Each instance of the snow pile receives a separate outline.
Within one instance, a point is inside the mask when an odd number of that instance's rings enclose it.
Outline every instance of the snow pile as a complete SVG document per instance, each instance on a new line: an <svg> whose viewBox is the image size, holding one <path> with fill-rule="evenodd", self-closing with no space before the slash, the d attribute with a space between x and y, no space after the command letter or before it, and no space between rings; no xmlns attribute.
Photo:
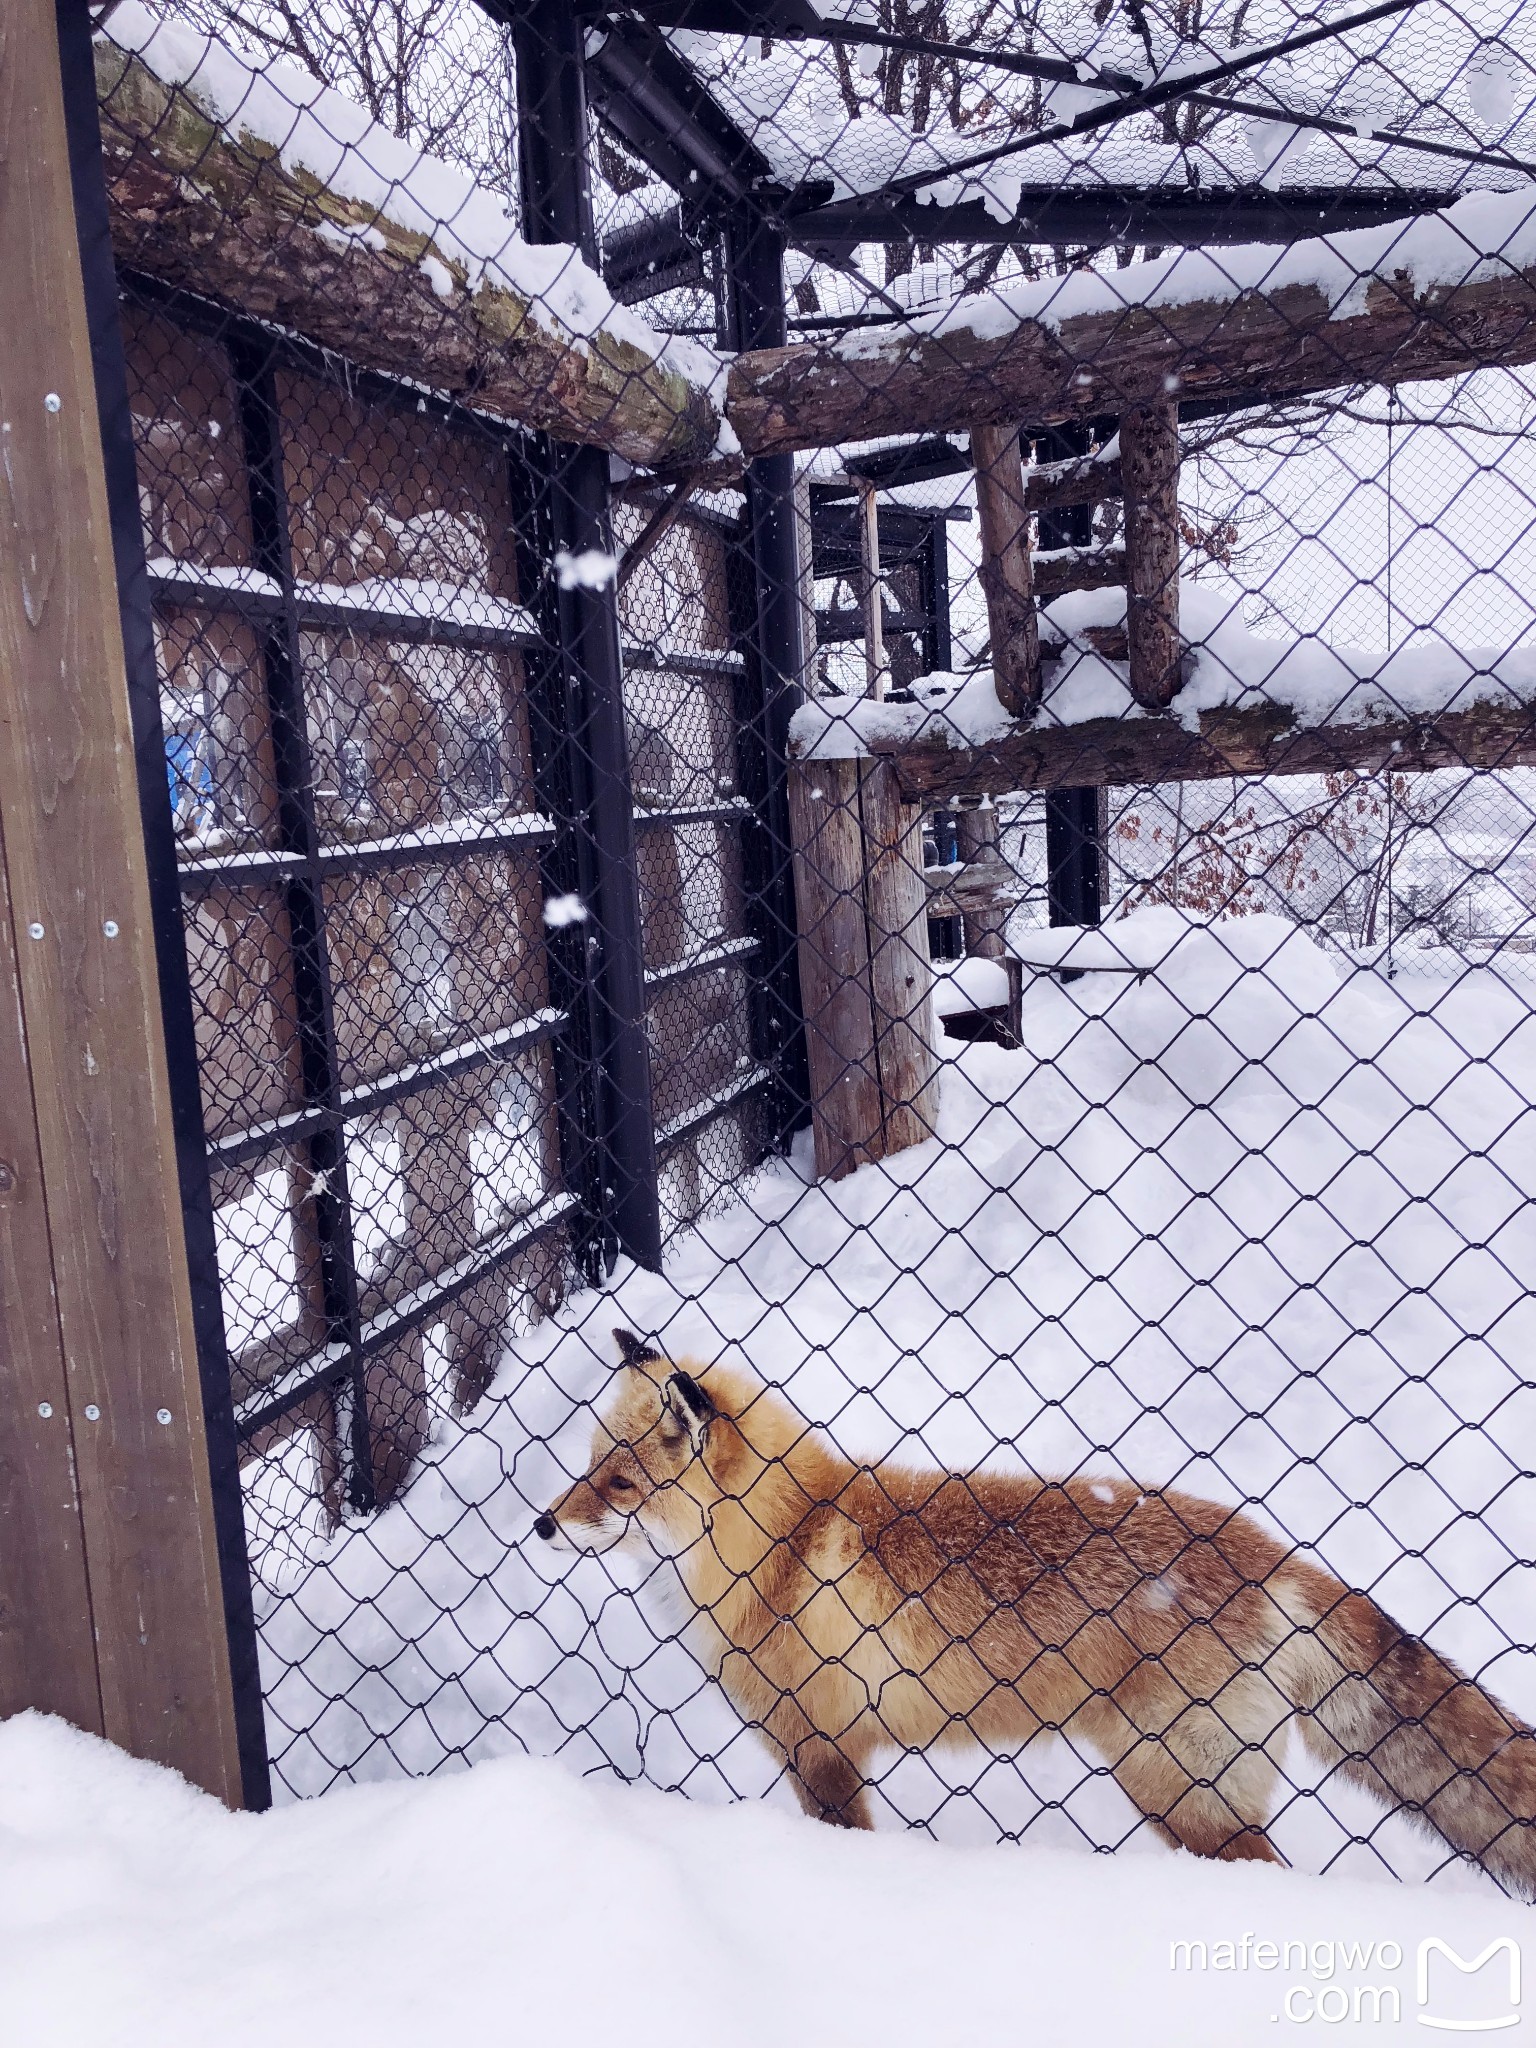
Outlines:
<svg viewBox="0 0 1536 2048"><path fill-rule="evenodd" d="M29 2048L262 2048L317 2039L406 2048L441 2042L618 2040L633 2048L773 2048L792 2039L851 2048L928 2048L981 2038L1116 2048L1128 2039L1178 2040L1182 2048L1269 2048L1279 2012L1307 2021L1368 1984L1396 1994L1396 2016L1412 2024L1419 1943L1436 1937L1469 1961L1500 1936L1524 1937L1526 1918L1514 1905L1309 1879L1257 1866L1076 1858L1042 1851L944 1851L922 1841L853 1836L761 1809L710 1814L641 1790L585 1785L549 1764L512 1759L457 1780L368 1788L274 1815L232 1815L176 1778L51 1721L27 1714L0 1727L0 1912L8 2038ZM1436 2016L1491 2017L1507 2010L1505 1973L1493 1966L1468 1979L1438 1954L1428 1976Z"/></svg>
<svg viewBox="0 0 1536 2048"><path fill-rule="evenodd" d="M183 88L221 125L273 148L289 171L309 173L333 193L430 240L438 255L426 254L421 265L438 295L452 292L452 279L442 259L462 267L471 294L485 282L526 299L536 318L580 342L603 332L655 359L689 381L711 390L722 370L718 358L697 342L665 336L613 298L603 281L568 244L533 245L522 240L500 194L476 184L466 173L392 135L357 103L292 65L274 62L254 68L220 41L180 22L166 21L139 0L123 0L111 12L107 40L139 58L165 85ZM377 227L328 228L330 240L383 247Z"/></svg>
<svg viewBox="0 0 1536 2048"><path fill-rule="evenodd" d="M669 1566L558 1556L530 1538L531 1519L586 1465L593 1412L614 1372L613 1324L659 1334L674 1352L743 1358L854 1456L1106 1474L1246 1503L1533 1716L1536 1661L1508 1645L1528 1640L1536 1490L1536 1230L1536 1023L1528 999L1487 968L1444 981L1350 971L1282 919L1261 915L1208 927L1150 908L1109 928L1149 974L1025 979L1022 1051L947 1043L939 1139L830 1185L810 1186L806 1153L764 1169L740 1201L674 1244L663 1276L622 1269L608 1292L578 1296L512 1348L486 1400L441 1429L402 1502L331 1541L293 1525L258 1554L258 1603L279 1796L529 1749L714 1800L788 1798L766 1753L680 1643ZM1116 1786L1065 1745L1042 1741L1009 1758L965 1752L890 1760L874 1796L879 1827L918 1822L950 1841L1156 1846ZM1444 1860L1436 1847L1347 1788L1325 1786L1294 1743L1276 1842L1299 1867L1426 1875Z"/></svg>
<svg viewBox="0 0 1536 2048"><path fill-rule="evenodd" d="M1393 719L1466 711L1479 704L1529 706L1536 702L1536 647L1456 649L1424 639L1390 653L1335 647L1318 637L1284 640L1261 638L1247 629L1237 600L1185 579L1181 587L1180 624L1189 652L1183 684L1169 713L1197 734L1202 712L1282 707L1300 727L1371 724ZM853 758L875 750L925 742L959 749L983 745L1021 730L999 703L990 669L966 675L934 674L920 679L912 703L825 697L802 706L791 723L791 743L797 759ZM1149 716L1131 695L1128 664L1100 653L1093 637L1125 625L1126 599L1123 589L1071 593L1042 608L1043 645L1060 651L1046 660L1036 728Z"/></svg>

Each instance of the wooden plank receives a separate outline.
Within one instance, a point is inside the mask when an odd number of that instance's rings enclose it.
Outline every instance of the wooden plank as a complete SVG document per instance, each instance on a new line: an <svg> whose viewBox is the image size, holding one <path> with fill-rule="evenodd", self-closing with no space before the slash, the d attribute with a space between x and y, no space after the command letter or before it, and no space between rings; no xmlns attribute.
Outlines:
<svg viewBox="0 0 1536 2048"><path fill-rule="evenodd" d="M890 677L884 642L882 589L877 497L874 485L862 479L859 484L859 523L861 560L860 589L866 676L866 697L883 700L888 692Z"/></svg>
<svg viewBox="0 0 1536 2048"><path fill-rule="evenodd" d="M62 1341L56 1310L49 1237L8 891L0 864L0 1357L5 1363L0 1379L0 1719L30 1707L56 1714L100 1734L101 1709Z"/></svg>
<svg viewBox="0 0 1536 2048"><path fill-rule="evenodd" d="M964 794L1086 786L1125 786L1252 775L1320 774L1346 769L1411 773L1450 767L1501 769L1536 764L1536 704L1509 701L1430 716L1399 716L1356 725L1299 726L1289 711L1270 705L1247 710L1216 709L1200 712L1195 731L1173 717L1107 718L1066 726L1022 726L977 748L947 746L940 740L872 745L871 753L893 761L904 797L934 809Z"/></svg>
<svg viewBox="0 0 1536 2048"><path fill-rule="evenodd" d="M1147 709L1164 711L1181 686L1182 646L1179 627L1180 538L1178 520L1179 435L1177 402L1168 400L1128 410L1119 421L1124 504L1128 655L1131 691L1137 702Z"/></svg>
<svg viewBox="0 0 1536 2048"><path fill-rule="evenodd" d="M1325 279L1337 265L1337 252L1326 242L1295 244L1283 266L1298 282L1178 300L1177 280L1158 298L1160 279L1147 264L1106 276L1099 302L1089 310L1018 318L1008 325L989 316L975 330L949 318L929 331L899 325L880 335L742 353L732 363L726 414L748 456L836 444L846 439L965 430L981 422L1023 422L1028 430L1115 413L1177 393L1203 404L1246 403L1375 382L1396 384L1536 361L1536 268L1466 252L1466 282L1418 285L1410 258L1414 227L1373 237L1381 262L1344 298L1303 277L1310 253ZM1151 286L1151 303L1136 302L1142 284Z"/></svg>
<svg viewBox="0 0 1536 2048"><path fill-rule="evenodd" d="M114 245L121 264L301 332L368 368L422 382L567 441L614 451L635 464L686 466L712 457L720 424L710 393L663 359L663 337L650 349L635 343L636 318L581 338L561 326L555 310L490 279L471 278L452 249L437 250L429 236L285 166L276 150L218 122L189 89L165 86L144 61L111 44L109 28L96 57Z"/></svg>
<svg viewBox="0 0 1536 2048"><path fill-rule="evenodd" d="M156 974L93 377L78 260L52 0L11 0L0 55L0 269L7 281L6 342L0 368L0 829L19 940L19 977L75 1447L95 1627L103 1733L137 1754L171 1765L234 1804L241 1778L157 993Z"/></svg>
<svg viewBox="0 0 1536 2048"><path fill-rule="evenodd" d="M937 1129L938 1091L932 1008L933 975L927 948L928 895L924 876L920 809L903 802L895 774L887 761L861 763L859 803L863 832L864 900L868 931L869 981L879 1085L882 1157L931 1138Z"/></svg>
<svg viewBox="0 0 1536 2048"><path fill-rule="evenodd" d="M860 763L835 761L790 766L788 785L797 908L799 965L810 1077L814 1153L818 1177L837 1179L882 1153L883 1131L865 916L863 834L859 801Z"/></svg>
<svg viewBox="0 0 1536 2048"><path fill-rule="evenodd" d="M1029 522L1018 429L983 424L972 430L971 441L981 547L979 573L987 605L995 683L999 701L1014 717L1030 716L1039 701L1041 685L1039 639L1031 564Z"/></svg>

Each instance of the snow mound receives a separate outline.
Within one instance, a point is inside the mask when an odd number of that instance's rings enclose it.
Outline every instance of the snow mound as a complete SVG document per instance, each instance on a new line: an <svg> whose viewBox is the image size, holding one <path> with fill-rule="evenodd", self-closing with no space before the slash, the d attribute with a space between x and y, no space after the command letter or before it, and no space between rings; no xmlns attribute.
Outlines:
<svg viewBox="0 0 1536 2048"><path fill-rule="evenodd" d="M1325 953L1290 922L1267 914L1207 925L1152 907L1106 926L1104 936L1150 972L1025 982L1022 1050L946 1044L939 1139L831 1184L811 1185L806 1154L766 1167L734 1203L673 1244L663 1275L621 1268L607 1291L577 1296L515 1346L472 1414L446 1419L402 1500L333 1540L292 1522L258 1542L258 1607L280 1797L527 1750L560 1754L571 1769L641 1777L704 1802L786 1797L769 1757L680 1642L670 1567L558 1557L530 1538L532 1519L586 1465L593 1418L614 1371L613 1325L658 1334L675 1355L740 1357L854 1457L1114 1477L1186 1489L1250 1508L1475 1673L1527 1718L1536 1708L1526 1577L1536 1516L1536 1231L1536 1023L1527 998L1487 967L1446 984L1406 971L1393 984ZM1124 1796L1061 1744L1035 1743L1015 1757L962 1752L888 1760L874 1795L878 1827L926 1824L947 1841L992 1841L1005 1832L1046 1847L1147 1843ZM1435 1846L1336 1783L1323 1789L1294 1743L1276 1841L1299 1867L1427 1876L1444 1862Z"/></svg>
<svg viewBox="0 0 1536 2048"><path fill-rule="evenodd" d="M359 2040L378 2048L582 2037L640 2048L770 2048L791 2040L887 2048L1020 2038L1098 2048L1132 2039L1178 2040L1182 2048L1267 2048L1283 1997L1304 2018L1329 1984L1395 1988L1403 2020L1413 2011L1417 1943L1436 1936L1468 1959L1526 1923L1518 1906L1303 1878L1258 1866L1075 1857L1043 1851L945 1851L922 1841L850 1836L771 1810L704 1811L640 1790L585 1784L550 1763L510 1759L459 1779L359 1789L270 1815L233 1815L177 1778L46 1718L26 1714L0 1726L0 1946L5 1950L7 2036L27 2048L269 2048L282 2042ZM1442 1963L1432 1981L1440 2013L1481 2013L1498 1989ZM1256 1967L1254 1941L1295 1944L1286 1969ZM1243 1941L1250 1939L1243 1969L1212 1960L1216 1943ZM1205 1966L1181 1963L1174 1943L1204 1943Z"/></svg>

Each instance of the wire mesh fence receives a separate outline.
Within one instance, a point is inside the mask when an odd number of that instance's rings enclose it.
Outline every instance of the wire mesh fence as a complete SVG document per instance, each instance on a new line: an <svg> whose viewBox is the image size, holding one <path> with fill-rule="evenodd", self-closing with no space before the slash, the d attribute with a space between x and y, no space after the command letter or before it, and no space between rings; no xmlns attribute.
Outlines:
<svg viewBox="0 0 1536 2048"><path fill-rule="evenodd" d="M1284 10L740 11L721 5L563 19L550 9L284 13L118 1L95 45L164 736L150 781L174 828L227 1375L238 1437L273 1795L531 1750L715 1800L767 1794L845 1823L1111 1848L1148 1834L1201 1851L1531 1887L1533 1469L1534 683L1529 24L1486 32L1440 0L1301 21Z"/></svg>

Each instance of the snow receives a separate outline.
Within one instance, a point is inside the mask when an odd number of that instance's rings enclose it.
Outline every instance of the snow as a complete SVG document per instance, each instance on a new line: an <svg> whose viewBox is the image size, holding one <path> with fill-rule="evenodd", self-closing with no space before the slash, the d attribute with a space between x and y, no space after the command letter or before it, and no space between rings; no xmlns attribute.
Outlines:
<svg viewBox="0 0 1536 2048"><path fill-rule="evenodd" d="M1004 1006L1010 997L1007 972L1000 962L983 957L971 957L935 965L934 1007L938 1015L945 1016Z"/></svg>
<svg viewBox="0 0 1536 2048"><path fill-rule="evenodd" d="M360 1788L268 1815L232 1814L176 1777L47 1718L27 1713L0 1726L0 1945L5 1951L7 2036L30 2048L259 2048L310 2040L363 2040L372 2048L557 2039L565 2032L640 2048L771 2048L790 2039L849 2048L940 2048L976 2038L1118 2048L1128 2040L1175 2041L1183 2048L1270 2048L1281 2009L1307 2019L1330 1984L1392 1986L1411 2025L1419 1943L1438 1938L1469 1962L1501 1935L1523 1939L1529 1919L1511 1904L1307 1878L1258 1866L1078 1857L1034 1848L947 1850L919 1840L851 1835L761 1808L706 1812L647 1790L582 1782L549 1762L506 1758L458 1779ZM1430 1963L1431 2016L1499 2015L1504 1982L1497 1967L1467 1978L1439 1954Z"/></svg>
<svg viewBox="0 0 1536 2048"><path fill-rule="evenodd" d="M1158 966L1168 951L1166 940L1156 933L1143 931L1135 920L1106 928L1067 926L1013 932L1010 936L1010 951L1027 965L1045 970L1070 969L1145 973Z"/></svg>
<svg viewBox="0 0 1536 2048"><path fill-rule="evenodd" d="M1420 640L1389 653L1336 647L1315 636L1281 640L1260 638L1243 623L1240 597L1224 596L1186 577L1180 589L1181 631L1190 648L1183 685L1170 706L1171 715L1197 733L1202 712L1279 706L1290 712L1298 726L1367 725L1388 719L1463 711L1480 704L1529 705L1536 701L1536 646L1454 649L1434 640ZM800 707L790 725L791 748L800 759L850 758L880 747L924 743L962 748L980 745L1021 729L999 703L990 670L965 676L937 674L921 679L914 704L824 698ZM1125 624L1125 591L1110 589L1068 594L1042 608L1043 638L1063 651L1045 663L1041 707L1032 724L1037 728L1148 716L1130 694L1128 665L1098 653L1088 634Z"/></svg>
<svg viewBox="0 0 1536 2048"><path fill-rule="evenodd" d="M526 299L536 320L582 344L601 332L627 343L695 385L712 390L722 367L714 352L689 339L665 336L617 300L571 245L530 245L519 235L501 194L475 184L464 172L394 136L355 102L288 63L272 62L255 69L218 40L183 23L165 20L139 0L125 0L111 11L108 40L140 58L165 85L182 87L222 125L275 148L287 169L310 173L334 194L431 241L419 264L436 294L451 297L457 268L472 294L486 283ZM375 248L383 240L370 222L327 228L327 237L341 247L353 239Z"/></svg>
<svg viewBox="0 0 1536 2048"><path fill-rule="evenodd" d="M529 610L459 582L430 578L370 576L346 583L300 580L295 583L294 596L302 602L349 608L407 619L485 627L538 637L538 626Z"/></svg>
<svg viewBox="0 0 1536 2048"><path fill-rule="evenodd" d="M576 589L601 590L614 582L619 566L616 557L602 549L593 547L575 554L565 550L558 551L553 559L560 589L567 591Z"/></svg>
<svg viewBox="0 0 1536 2048"><path fill-rule="evenodd" d="M1155 907L1114 922L1104 938L1156 972L1025 984L1021 1050L945 1043L939 1140L814 1186L803 1146L672 1246L662 1275L622 1266L604 1292L579 1294L512 1346L486 1399L467 1417L444 1415L403 1500L330 1540L263 1522L254 1508L258 1614L280 1797L527 1750L559 1753L570 1770L640 1777L707 1802L789 1798L765 1753L679 1642L672 1567L559 1557L527 1541L533 1517L586 1465L592 1420L613 1375L612 1325L657 1333L674 1353L744 1359L857 1459L895 1455L965 1471L986 1465L1185 1488L1253 1510L1472 1670L1527 1718L1536 1706L1526 1585L1536 1507L1536 1292L1536 1020L1527 994L1488 966L1445 981L1403 970L1393 983L1320 950L1299 928L1267 914L1207 925ZM1131 1845L1159 1856L1121 1794L1065 1746L1041 1742L1010 1758L958 1752L890 1761L876 1791L877 1827L923 1824L950 1842L989 1842L1006 1829L1033 1846ZM1443 1861L1435 1846L1317 1771L1293 1743L1276 1841L1299 1868L1424 1878ZM1485 1882L1449 1869L1440 1885Z"/></svg>
<svg viewBox="0 0 1536 2048"><path fill-rule="evenodd" d="M567 893L546 898L543 905L543 922L549 928L564 928L574 924L587 922L588 916L587 909L579 894Z"/></svg>

